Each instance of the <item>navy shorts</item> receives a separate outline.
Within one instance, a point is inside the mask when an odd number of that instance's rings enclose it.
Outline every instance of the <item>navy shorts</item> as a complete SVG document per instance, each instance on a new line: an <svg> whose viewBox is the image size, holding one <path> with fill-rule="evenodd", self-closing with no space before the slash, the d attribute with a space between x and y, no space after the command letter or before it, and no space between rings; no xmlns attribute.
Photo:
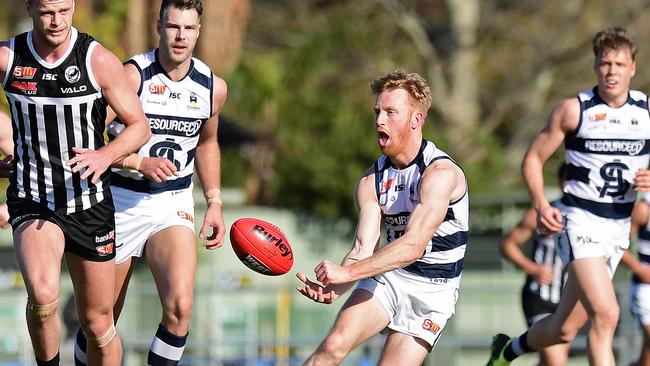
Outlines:
<svg viewBox="0 0 650 366"><path fill-rule="evenodd" d="M55 224L62 230L65 240L65 251L76 254L89 261L100 262L108 261L115 258L115 246L114 241L115 231L114 206L110 194L102 201L88 209L70 214L63 214L51 210L46 206L31 200L16 197L8 193L7 198L8 210L10 217L9 221L14 231L24 222L37 219L47 221Z"/></svg>

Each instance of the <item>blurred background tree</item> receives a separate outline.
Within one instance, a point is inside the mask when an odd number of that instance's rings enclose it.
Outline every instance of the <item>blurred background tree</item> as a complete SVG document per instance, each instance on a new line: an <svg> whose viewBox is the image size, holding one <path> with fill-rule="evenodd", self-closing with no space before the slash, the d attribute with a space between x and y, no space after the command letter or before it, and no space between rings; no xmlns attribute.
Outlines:
<svg viewBox="0 0 650 366"><path fill-rule="evenodd" d="M455 157L467 169L472 193L492 193L523 189L518 166L531 139L543 126L549 111L562 98L572 96L594 85L591 40L596 31L615 25L625 26L635 37L640 47L637 57L639 64L633 88L647 90L650 83L649 56L650 25L644 21L650 13L649 0L629 0L622 4L601 0L551 0L543 2L528 0L371 0L354 2L341 0L206 0L197 55L229 83L229 95L223 113L258 136L257 143L237 149L223 149L223 185L245 188L249 203L287 207L333 218L355 215L351 196L358 176L379 156L373 124L373 99L368 90L369 81L398 67L422 73L431 83L434 99L424 134ZM76 27L89 33L123 58L157 45L156 24L160 0L77 0ZM4 37L30 28L24 19L24 0L0 0L0 34Z"/></svg>

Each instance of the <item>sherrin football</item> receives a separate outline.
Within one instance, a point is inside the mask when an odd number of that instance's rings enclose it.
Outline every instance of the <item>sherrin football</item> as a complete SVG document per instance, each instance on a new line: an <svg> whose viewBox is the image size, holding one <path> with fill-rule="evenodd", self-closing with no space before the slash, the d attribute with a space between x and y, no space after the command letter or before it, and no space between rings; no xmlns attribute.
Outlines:
<svg viewBox="0 0 650 366"><path fill-rule="evenodd" d="M241 218L234 222L230 229L230 240L235 253L244 265L257 272L265 275L274 276L285 274L291 269L294 261L293 251L284 233L276 226L266 221L254 218Z"/></svg>

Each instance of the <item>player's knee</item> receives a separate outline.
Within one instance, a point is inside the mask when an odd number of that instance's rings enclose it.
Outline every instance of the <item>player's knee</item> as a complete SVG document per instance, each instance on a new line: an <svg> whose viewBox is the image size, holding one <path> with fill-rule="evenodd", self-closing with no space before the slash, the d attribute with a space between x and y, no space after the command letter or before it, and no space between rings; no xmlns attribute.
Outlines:
<svg viewBox="0 0 650 366"><path fill-rule="evenodd" d="M620 310L618 306L611 306L599 310L595 312L591 321L593 326L603 329L611 330L613 331L617 326L620 314Z"/></svg>
<svg viewBox="0 0 650 366"><path fill-rule="evenodd" d="M105 346L111 342L117 335L116 329L112 321L107 324L98 322L84 326L82 328L87 342L87 346L92 347L96 347L101 348Z"/></svg>
<svg viewBox="0 0 650 366"><path fill-rule="evenodd" d="M335 332L328 335L323 341L319 347L318 351L321 355L325 356L329 359L338 360L342 360L347 354L350 348L349 343L343 335Z"/></svg>
<svg viewBox="0 0 650 366"><path fill-rule="evenodd" d="M580 328L570 325L564 324L559 328L558 333L556 337L559 341L559 343L563 344L567 344L572 342L576 336Z"/></svg>
<svg viewBox="0 0 650 366"><path fill-rule="evenodd" d="M49 318L54 316L57 314L58 304L58 299L53 301L45 304L32 301L28 299L26 307L26 313L28 318L39 321L44 321Z"/></svg>
<svg viewBox="0 0 650 366"><path fill-rule="evenodd" d="M176 298L168 303L164 305L163 311L163 315L169 323L174 324L189 324L189 320L191 316L192 310L193 301L191 295L186 297L180 297Z"/></svg>

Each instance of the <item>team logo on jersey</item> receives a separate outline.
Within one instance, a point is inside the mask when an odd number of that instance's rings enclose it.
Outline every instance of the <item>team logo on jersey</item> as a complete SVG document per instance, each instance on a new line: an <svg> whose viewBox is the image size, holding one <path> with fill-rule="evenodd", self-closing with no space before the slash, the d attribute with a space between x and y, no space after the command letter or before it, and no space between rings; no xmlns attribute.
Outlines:
<svg viewBox="0 0 650 366"><path fill-rule="evenodd" d="M631 123L632 126L638 126L639 123L637 119L636 118L632 118Z"/></svg>
<svg viewBox="0 0 650 366"><path fill-rule="evenodd" d="M153 94L160 95L164 94L167 88L166 85L162 84L150 84L149 87L149 92Z"/></svg>
<svg viewBox="0 0 650 366"><path fill-rule="evenodd" d="M37 91L37 82L12 81L11 86L21 91L25 94L30 95L35 95Z"/></svg>
<svg viewBox="0 0 650 366"><path fill-rule="evenodd" d="M596 122L603 121L606 119L607 115L607 113L599 113L595 114L590 114L589 116L589 120L593 122Z"/></svg>
<svg viewBox="0 0 650 366"><path fill-rule="evenodd" d="M81 73L80 68L75 65L71 66L70 66L65 70L64 75L67 82L73 84L78 82L81 78Z"/></svg>
<svg viewBox="0 0 650 366"><path fill-rule="evenodd" d="M16 66L13 72L13 76L19 79L33 79L36 73L37 69L33 67Z"/></svg>
<svg viewBox="0 0 650 366"><path fill-rule="evenodd" d="M599 197L601 198L605 197L605 195L621 199L623 199L631 186L629 182L625 180L623 172L630 169L627 165L617 159L612 162L603 165L600 170L600 175L604 182L603 187L595 187L600 190Z"/></svg>

